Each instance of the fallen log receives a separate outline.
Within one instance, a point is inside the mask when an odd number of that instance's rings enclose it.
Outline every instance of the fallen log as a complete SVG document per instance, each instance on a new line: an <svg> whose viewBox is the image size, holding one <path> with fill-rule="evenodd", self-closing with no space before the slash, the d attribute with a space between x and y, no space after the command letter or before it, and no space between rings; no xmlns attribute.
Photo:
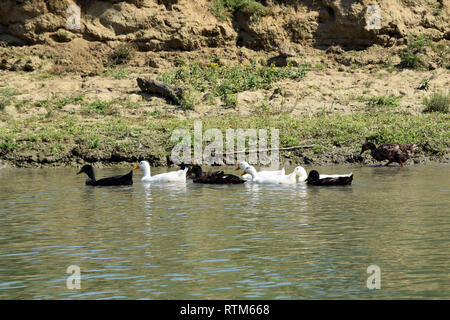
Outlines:
<svg viewBox="0 0 450 320"><path fill-rule="evenodd" d="M142 91L147 93L159 95L171 99L174 103L179 104L182 96L182 88L177 86L170 85L160 81L152 79L137 78L137 83L139 87Z"/></svg>

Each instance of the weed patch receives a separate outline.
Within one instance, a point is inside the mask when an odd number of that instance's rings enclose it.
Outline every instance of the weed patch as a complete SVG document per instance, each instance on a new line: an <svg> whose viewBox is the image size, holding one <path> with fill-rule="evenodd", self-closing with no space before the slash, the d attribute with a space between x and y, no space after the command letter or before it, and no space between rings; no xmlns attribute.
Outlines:
<svg viewBox="0 0 450 320"><path fill-rule="evenodd" d="M449 112L450 104L450 93L434 92L428 97L427 97L423 100L423 104L426 108L422 111L426 113L429 112L436 112L447 113Z"/></svg>
<svg viewBox="0 0 450 320"><path fill-rule="evenodd" d="M203 95L208 94L214 97L219 97L226 106L235 106L237 102L236 94L240 92L259 89L263 88L268 89L276 82L287 78L298 81L304 77L306 70L304 67L290 67L292 66L281 67L269 66L264 59L259 63L256 59L252 63L248 64L233 65L231 66L215 62L202 66L196 63L177 68L175 71L162 74L158 79L166 83L180 86L186 88L186 84L189 84L190 91L190 95L194 95L196 91L198 95Z"/></svg>

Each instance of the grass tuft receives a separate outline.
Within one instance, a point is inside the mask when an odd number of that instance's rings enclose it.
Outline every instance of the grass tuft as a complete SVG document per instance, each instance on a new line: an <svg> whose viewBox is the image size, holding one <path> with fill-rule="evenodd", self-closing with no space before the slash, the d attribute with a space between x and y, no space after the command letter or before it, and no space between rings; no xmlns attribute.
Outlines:
<svg viewBox="0 0 450 320"><path fill-rule="evenodd" d="M112 65L116 65L125 64L129 62L132 59L134 52L131 46L124 44L126 45L121 45L114 49L113 50L109 58Z"/></svg>
<svg viewBox="0 0 450 320"><path fill-rule="evenodd" d="M224 21L228 19L232 15L236 12L241 12L249 17L249 22L254 22L267 15L270 13L270 9L264 6L261 1L249 0L212 0L211 9L213 13L219 20Z"/></svg>
<svg viewBox="0 0 450 320"><path fill-rule="evenodd" d="M434 92L428 97L424 98L423 103L424 107L426 108L422 111L426 113L431 112L436 112L447 113L449 112L450 100L450 93Z"/></svg>

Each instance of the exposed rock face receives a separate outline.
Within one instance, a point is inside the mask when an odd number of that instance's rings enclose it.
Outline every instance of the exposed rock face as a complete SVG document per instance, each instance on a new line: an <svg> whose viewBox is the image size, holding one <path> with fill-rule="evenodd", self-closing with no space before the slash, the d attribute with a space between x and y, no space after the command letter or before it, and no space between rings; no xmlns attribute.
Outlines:
<svg viewBox="0 0 450 320"><path fill-rule="evenodd" d="M398 1L384 0L380 1L364 0L331 0L313 1L309 0L285 1L265 1L270 10L270 14L253 22L246 13L238 12L228 21L221 22L212 14L210 1L204 0L193 1L189 0L55 0L51 1L37 0L3 0L0 9L0 40L10 44L28 44L62 42L69 42L79 36L89 41L114 42L133 42L140 51L168 51L177 50L188 51L206 47L242 46L254 49L276 50L281 43L288 41L296 43L327 47L334 45L354 47L364 47L375 43L385 45L401 44L409 33L423 33L436 40L450 38L449 26L450 6L448 1L406 0Z"/></svg>

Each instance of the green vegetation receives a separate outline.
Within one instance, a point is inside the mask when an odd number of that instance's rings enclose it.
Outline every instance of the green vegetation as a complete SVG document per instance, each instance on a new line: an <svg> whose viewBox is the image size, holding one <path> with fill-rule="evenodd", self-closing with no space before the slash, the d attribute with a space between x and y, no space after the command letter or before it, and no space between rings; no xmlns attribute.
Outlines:
<svg viewBox="0 0 450 320"><path fill-rule="evenodd" d="M352 114L336 114L318 113L296 118L284 111L275 115L265 112L248 117L231 114L219 117L211 116L202 118L203 130L216 127L224 133L227 128L279 128L280 147L302 144L315 144L314 152L325 153L335 146L352 148L356 151L367 136L378 142L396 141L402 143L414 143L423 144L427 141L437 152L444 153L450 146L450 117L448 113L400 114L393 111L384 112L356 112ZM77 147L84 152L95 149L98 154L110 155L112 150L125 149L131 155L139 151L139 143L147 145L145 151L155 156L164 157L170 153L174 143L169 140L173 130L184 128L193 132L194 119L161 118L157 119L142 119L138 122L131 118L122 118L112 115L104 115L100 121L94 121L89 117L80 119L78 115L69 115L65 113L55 113L50 120L45 117L37 117L14 121L8 119L4 126L0 127L0 154L17 153L33 148L38 152L54 153L54 146L65 145L66 149L57 148L60 155ZM95 103L96 107L104 105L101 103Z"/></svg>
<svg viewBox="0 0 450 320"><path fill-rule="evenodd" d="M399 105L399 101L401 98L401 96L392 96L388 97L384 96L373 96L367 99L367 105L371 107L396 107Z"/></svg>
<svg viewBox="0 0 450 320"><path fill-rule="evenodd" d="M61 109L65 106L69 104L79 104L83 102L84 97L80 94L75 96L69 97L62 97L58 95L54 95L56 96L42 100L37 101L33 104L37 107L44 107L48 109L53 108Z"/></svg>
<svg viewBox="0 0 450 320"><path fill-rule="evenodd" d="M423 78L418 88L417 89L421 90L425 90L425 91L429 89L430 87L430 79L426 78Z"/></svg>
<svg viewBox="0 0 450 320"><path fill-rule="evenodd" d="M14 99L13 97L19 93L17 90L9 88L0 88L0 111L3 111L6 107L12 103Z"/></svg>
<svg viewBox="0 0 450 320"><path fill-rule="evenodd" d="M248 16L251 22L257 21L261 18L269 14L270 10L258 1L252 0L211 0L211 10L218 19L223 21L227 19L236 12L241 12Z"/></svg>
<svg viewBox="0 0 450 320"><path fill-rule="evenodd" d="M115 114L115 110L113 108L113 101L96 100L89 104L85 110L87 114L91 113L104 114L104 115L111 114Z"/></svg>
<svg viewBox="0 0 450 320"><path fill-rule="evenodd" d="M434 92L428 97L427 97L423 100L423 104L426 108L422 111L426 113L429 112L436 112L447 113L449 112L450 104L450 93Z"/></svg>
<svg viewBox="0 0 450 320"><path fill-rule="evenodd" d="M408 43L407 47L400 52L400 56L401 60L400 66L405 68L418 69L427 69L429 66L429 53L427 53L427 48L430 48L429 52L433 52L437 56L436 58L438 65L448 69L450 68L450 50L445 43L433 43L433 41L422 34L415 37L411 35L408 39Z"/></svg>
<svg viewBox="0 0 450 320"><path fill-rule="evenodd" d="M120 45L119 47L115 48L112 52L110 56L110 62L112 65L116 65L128 63L132 58L134 53L132 47L128 45Z"/></svg>
<svg viewBox="0 0 450 320"><path fill-rule="evenodd" d="M386 111L386 107L393 111L394 108L399 106L399 102L402 97L403 96L396 96L393 95L389 96L372 96L368 97L362 96L355 98L360 102L366 103L367 107L366 111ZM368 92L368 90L363 91L363 95L364 94Z"/></svg>
<svg viewBox="0 0 450 320"><path fill-rule="evenodd" d="M431 41L423 35L419 35L419 36L415 38L411 36L409 37L408 42L407 48L406 48L400 53L401 61L401 66L407 68L418 69L424 67L424 62L421 56L425 51L425 47L430 45Z"/></svg>
<svg viewBox="0 0 450 320"><path fill-rule="evenodd" d="M118 80L123 79L128 77L130 73L129 69L124 67L110 67L112 68L107 68L103 73L104 77L105 76L111 77Z"/></svg>
<svg viewBox="0 0 450 320"><path fill-rule="evenodd" d="M305 67L298 68L289 66L283 67L277 67L267 64L266 60L262 59L260 64L256 59L251 64L230 65L223 64L216 62L212 62L205 66L195 63L179 67L174 71L163 74L159 76L159 80L169 84L177 85L186 88L186 84L189 84L188 93L188 98L183 98L180 103L183 109L192 109L198 97L207 95L215 97L219 97L226 106L234 106L237 102L236 94L243 91L260 89L262 88L269 89L276 82L288 78L294 80L299 80L303 78L306 71Z"/></svg>

